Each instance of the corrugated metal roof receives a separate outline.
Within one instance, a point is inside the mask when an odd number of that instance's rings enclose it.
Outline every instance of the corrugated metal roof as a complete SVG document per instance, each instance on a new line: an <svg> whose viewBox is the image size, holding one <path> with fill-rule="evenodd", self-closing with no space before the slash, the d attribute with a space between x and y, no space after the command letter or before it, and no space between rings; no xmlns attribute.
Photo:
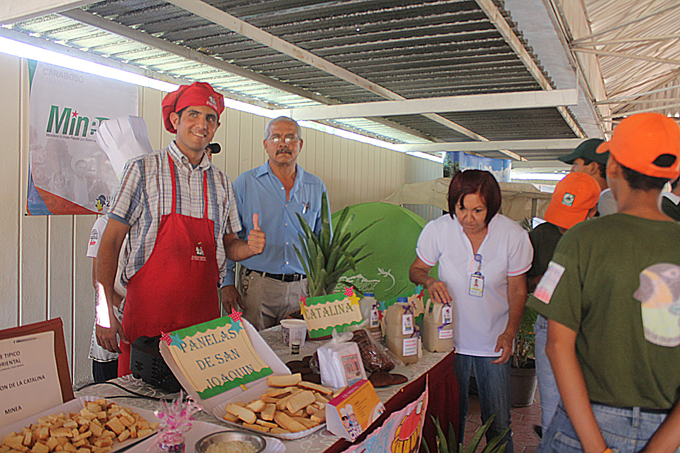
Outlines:
<svg viewBox="0 0 680 453"><path fill-rule="evenodd" d="M476 2L469 0L362 0L340 1L308 0L212 0L207 3L407 99L540 90L540 85ZM168 2L155 0L107 0L81 7L88 15L130 28L135 31L249 70L256 74L291 87L291 92L232 73L209 64L198 62L132 39L126 38L61 15L51 14L10 25L11 29L178 78L206 81L240 99L251 99L281 108L386 100L382 96L264 45ZM570 138L578 137L556 108L441 114L438 121L422 115L392 116L383 121L367 119L339 120L328 123L394 142L413 143L424 142L423 137L433 141L470 141L469 137L442 124L448 119L490 140ZM500 1L495 1L503 16L521 39L521 35Z"/></svg>
<svg viewBox="0 0 680 453"><path fill-rule="evenodd" d="M574 47L597 51L600 68L609 99L620 99L620 102L611 104L614 123L618 122L623 116L638 111L655 111L676 117L680 116L680 84L677 76L680 65L680 3L676 0L585 0L584 4L590 21L592 36Z"/></svg>

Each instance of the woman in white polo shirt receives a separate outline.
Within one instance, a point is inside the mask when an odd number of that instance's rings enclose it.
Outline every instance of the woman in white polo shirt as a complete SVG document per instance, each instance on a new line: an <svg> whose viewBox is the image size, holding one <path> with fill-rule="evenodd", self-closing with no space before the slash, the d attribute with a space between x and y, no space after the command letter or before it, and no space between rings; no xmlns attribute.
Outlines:
<svg viewBox="0 0 680 453"><path fill-rule="evenodd" d="M510 426L510 407L509 380L512 345L521 320L527 295L525 274L531 266L533 251L528 235L516 222L498 213L501 203L500 187L491 172L478 170L469 170L455 173L450 184L448 195L449 213L428 223L422 231L417 244L417 256L409 271L410 281L424 286L436 301L452 305L456 355L454 366L460 392L458 440L462 443L468 406L469 376L474 367L480 399L483 423L494 413L496 418L487 432L487 439L491 439ZM504 438L507 442L505 453L513 453L511 431ZM429 276L429 270L439 262L438 279Z"/></svg>

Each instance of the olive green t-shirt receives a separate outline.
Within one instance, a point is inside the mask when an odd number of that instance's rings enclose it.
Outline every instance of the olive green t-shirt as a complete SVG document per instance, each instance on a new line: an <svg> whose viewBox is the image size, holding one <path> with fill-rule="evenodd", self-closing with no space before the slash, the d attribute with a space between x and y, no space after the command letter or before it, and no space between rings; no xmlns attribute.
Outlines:
<svg viewBox="0 0 680 453"><path fill-rule="evenodd" d="M680 223L656 221L623 214L613 214L576 225L563 236L558 245L551 264L527 305L539 313L577 332L576 350L591 401L619 407L634 407L670 409L680 394Z"/></svg>

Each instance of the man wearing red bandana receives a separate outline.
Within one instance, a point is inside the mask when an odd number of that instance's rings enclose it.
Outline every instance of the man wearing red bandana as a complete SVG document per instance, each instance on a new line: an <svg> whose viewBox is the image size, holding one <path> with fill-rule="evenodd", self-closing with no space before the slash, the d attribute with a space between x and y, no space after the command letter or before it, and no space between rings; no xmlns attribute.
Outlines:
<svg viewBox="0 0 680 453"><path fill-rule="evenodd" d="M220 124L219 117L224 109L223 96L206 83L196 82L167 95L161 103L165 128L176 135L175 140L165 149L127 161L120 186L111 204L108 226L102 238L98 256L97 277L100 295L112 300L117 257L125 236L129 235L126 251L127 258L121 281L128 288L122 326L116 319L109 304L109 317L97 320L97 338L100 345L111 352L120 352L118 376L129 374L130 344L139 336L154 336L220 317L218 287L226 272L226 258L239 261L261 253L265 243L265 235L259 228L257 213L253 217L254 228L245 241L236 236L241 227L231 182L227 176L211 163L205 151Z"/></svg>

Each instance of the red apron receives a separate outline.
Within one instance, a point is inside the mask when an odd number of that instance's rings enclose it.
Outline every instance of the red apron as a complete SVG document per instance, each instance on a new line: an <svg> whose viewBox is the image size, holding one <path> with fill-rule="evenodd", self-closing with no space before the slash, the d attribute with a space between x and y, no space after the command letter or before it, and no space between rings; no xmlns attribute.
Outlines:
<svg viewBox="0 0 680 453"><path fill-rule="evenodd" d="M148 260L128 282L123 323L123 329L130 345L120 343L122 352L118 359L118 376L130 374L130 346L140 336L154 336L211 320L220 317L218 293L219 272L217 263L213 221L208 218L207 175L203 172L204 215L202 219L176 213L176 194L175 171L173 160L168 153L172 185L172 214L162 216L153 250Z"/></svg>

